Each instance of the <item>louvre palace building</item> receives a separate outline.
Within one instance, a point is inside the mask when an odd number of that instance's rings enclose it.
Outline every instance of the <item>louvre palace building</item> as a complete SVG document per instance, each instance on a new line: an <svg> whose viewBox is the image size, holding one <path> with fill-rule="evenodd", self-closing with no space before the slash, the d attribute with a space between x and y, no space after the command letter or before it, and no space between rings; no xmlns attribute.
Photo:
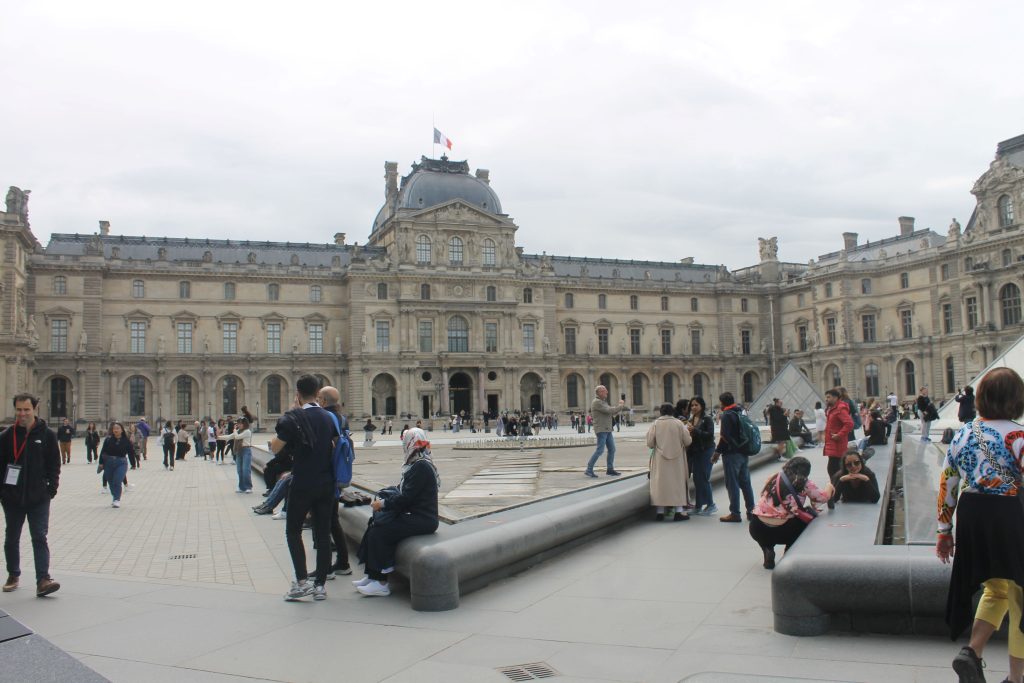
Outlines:
<svg viewBox="0 0 1024 683"><path fill-rule="evenodd" d="M915 227L913 218L901 217L892 237L863 244L853 232L835 236L837 250L803 264L779 260L776 238L760 239L760 263L734 271L681 256L673 261L638 261L539 254L544 245L518 245L516 224L503 206L486 170L471 172L467 162L424 158L401 178L397 163L385 163L385 198L364 245L347 243L343 232L317 243L117 235L105 221L95 234L55 233L44 246L28 225L28 193L12 186L0 217L3 261L0 271L0 420L12 420L12 395L25 389L40 396L42 418L189 420L238 414L243 404L266 425L290 406L297 377L308 372L339 388L350 416L419 416L542 408L561 413L586 409L598 383L606 385L643 415L661 403L696 394L712 399L726 389L748 402L790 361L822 390L842 383L858 398L883 397L892 389L905 401L927 385L934 397L948 397L1020 336L1024 242L1018 205L1024 200L1024 135L998 144L995 159L971 188L977 203L964 228L954 219L945 235Z"/></svg>

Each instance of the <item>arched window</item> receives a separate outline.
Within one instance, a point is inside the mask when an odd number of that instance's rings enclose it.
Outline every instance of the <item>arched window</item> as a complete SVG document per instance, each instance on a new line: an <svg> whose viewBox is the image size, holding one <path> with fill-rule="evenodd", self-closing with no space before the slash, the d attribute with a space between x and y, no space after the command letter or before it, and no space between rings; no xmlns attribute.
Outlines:
<svg viewBox="0 0 1024 683"><path fill-rule="evenodd" d="M632 405L644 405L645 403L643 394L644 382L644 375L638 373L633 375L631 384L632 394Z"/></svg>
<svg viewBox="0 0 1024 683"><path fill-rule="evenodd" d="M68 410L68 402L69 384L67 379L62 377L55 377L50 382L50 402L49 409L50 417L70 417Z"/></svg>
<svg viewBox="0 0 1024 683"><path fill-rule="evenodd" d="M227 376L222 381L222 415L235 415L238 411L238 381L236 377L232 376Z"/></svg>
<svg viewBox="0 0 1024 683"><path fill-rule="evenodd" d="M56 275L53 279L53 295L67 295L67 278L63 275Z"/></svg>
<svg viewBox="0 0 1024 683"><path fill-rule="evenodd" d="M955 375L955 369L954 358L951 356L947 356L945 363L946 385L947 393L952 393L956 390Z"/></svg>
<svg viewBox="0 0 1024 683"><path fill-rule="evenodd" d="M387 283L378 283L377 288L377 300L387 300L388 296L388 287Z"/></svg>
<svg viewBox="0 0 1024 683"><path fill-rule="evenodd" d="M235 283L231 282L225 282L224 285L224 292L223 292L225 300L234 300L236 296L236 287Z"/></svg>
<svg viewBox="0 0 1024 683"><path fill-rule="evenodd" d="M572 408L579 407L579 392L578 375L574 374L570 374L566 379L566 401L567 407Z"/></svg>
<svg viewBox="0 0 1024 683"><path fill-rule="evenodd" d="M495 243L490 239L485 239L482 246L482 255L483 265L486 266L492 267L496 265L496 252Z"/></svg>
<svg viewBox="0 0 1024 683"><path fill-rule="evenodd" d="M489 302L496 302L496 287L492 285L486 287L486 300Z"/></svg>
<svg viewBox="0 0 1024 683"><path fill-rule="evenodd" d="M175 405L179 416L192 415L192 400L193 382L191 377L183 375L178 377L175 382L176 398Z"/></svg>
<svg viewBox="0 0 1024 683"><path fill-rule="evenodd" d="M603 293L598 295L598 308L603 310L607 308L607 296Z"/></svg>
<svg viewBox="0 0 1024 683"><path fill-rule="evenodd" d="M280 296L280 288L278 284L271 283L267 285L267 295L268 301L278 301Z"/></svg>
<svg viewBox="0 0 1024 683"><path fill-rule="evenodd" d="M699 303L697 297L692 297L690 300L690 307L692 312L697 312L699 309Z"/></svg>
<svg viewBox="0 0 1024 683"><path fill-rule="evenodd" d="M418 264L431 264L431 241L429 237L425 235L419 235L416 239L416 260Z"/></svg>
<svg viewBox="0 0 1024 683"><path fill-rule="evenodd" d="M909 395L913 395L917 393L916 383L915 368L913 361L909 360L905 360L903 367L903 371L905 394Z"/></svg>
<svg viewBox="0 0 1024 683"><path fill-rule="evenodd" d="M310 288L310 301L314 303L320 303L322 299L322 289L320 285L312 285Z"/></svg>
<svg viewBox="0 0 1024 683"><path fill-rule="evenodd" d="M146 416L145 398L146 392L146 381L144 377L136 375L129 378L128 384L129 392L129 416Z"/></svg>
<svg viewBox="0 0 1024 683"><path fill-rule="evenodd" d="M743 374L743 399L744 403L748 403L754 400L755 374L752 372L748 372Z"/></svg>
<svg viewBox="0 0 1024 683"><path fill-rule="evenodd" d="M842 385L842 380L840 371L838 366L831 364L826 369L824 375L825 376L826 390Z"/></svg>
<svg viewBox="0 0 1024 683"><path fill-rule="evenodd" d="M574 297L572 293L565 293L565 308L574 308Z"/></svg>
<svg viewBox="0 0 1024 683"><path fill-rule="evenodd" d="M279 376L274 375L268 378L266 383L267 391L267 413L277 414L281 413L282 397L282 382Z"/></svg>
<svg viewBox="0 0 1024 683"><path fill-rule="evenodd" d="M468 352L468 346L469 328L467 320L460 316L454 316L449 319L447 326L448 338L448 352Z"/></svg>
<svg viewBox="0 0 1024 683"><path fill-rule="evenodd" d="M876 397L879 396L879 369L877 364L870 363L865 366L865 378L866 396Z"/></svg>
<svg viewBox="0 0 1024 683"><path fill-rule="evenodd" d="M998 207L999 223L1000 227L1007 227L1015 223L1013 199L1008 195L1002 195L998 201Z"/></svg>
<svg viewBox="0 0 1024 683"><path fill-rule="evenodd" d="M705 391L708 387L705 386L704 375L700 373L693 375L693 390L694 396L704 396Z"/></svg>
<svg viewBox="0 0 1024 683"><path fill-rule="evenodd" d="M431 300L431 284L421 284L421 300Z"/></svg>
<svg viewBox="0 0 1024 683"><path fill-rule="evenodd" d="M1021 297L1019 287L1013 283L1008 283L1000 290L999 297L1001 306L1002 318L1003 327L1018 324L1021 320Z"/></svg>
<svg viewBox="0 0 1024 683"><path fill-rule="evenodd" d="M523 304L533 304L533 295L532 288L527 287L523 289Z"/></svg>
<svg viewBox="0 0 1024 683"><path fill-rule="evenodd" d="M464 246L461 238L456 236L451 238L449 245L449 261L451 265L462 265L463 261L463 250Z"/></svg>

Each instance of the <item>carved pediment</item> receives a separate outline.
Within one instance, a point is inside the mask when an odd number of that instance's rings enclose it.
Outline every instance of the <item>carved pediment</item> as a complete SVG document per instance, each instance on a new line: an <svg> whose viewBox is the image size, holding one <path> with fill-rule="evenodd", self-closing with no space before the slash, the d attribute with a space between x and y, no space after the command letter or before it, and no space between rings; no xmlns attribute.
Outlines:
<svg viewBox="0 0 1024 683"><path fill-rule="evenodd" d="M149 313L141 309L136 309L126 313L122 316L126 328L130 327L130 323L144 321L147 329L151 326L153 316Z"/></svg>
<svg viewBox="0 0 1024 683"><path fill-rule="evenodd" d="M242 316L232 311L230 311L216 316L217 328L221 330L223 322L232 322L237 324L240 330L242 323Z"/></svg>
<svg viewBox="0 0 1024 683"><path fill-rule="evenodd" d="M260 317L261 328L265 329L268 323L278 323L282 325L282 330L284 329L286 318L281 314L273 311Z"/></svg>
<svg viewBox="0 0 1024 683"><path fill-rule="evenodd" d="M55 318L64 319L69 319L73 317L75 312L62 306L57 306L42 312L43 318L45 323L48 324L50 320Z"/></svg>
<svg viewBox="0 0 1024 683"><path fill-rule="evenodd" d="M414 221L430 221L440 223L471 224L476 225L499 226L505 223L493 215L460 199L453 199L441 205L433 206L413 213L408 217Z"/></svg>
<svg viewBox="0 0 1024 683"><path fill-rule="evenodd" d="M199 319L199 315L187 310L181 310L169 316L172 326L179 322L190 322L194 324L198 322Z"/></svg>
<svg viewBox="0 0 1024 683"><path fill-rule="evenodd" d="M323 324L325 331L327 328L328 318L319 313L313 313L303 317L304 329L308 330L310 324Z"/></svg>

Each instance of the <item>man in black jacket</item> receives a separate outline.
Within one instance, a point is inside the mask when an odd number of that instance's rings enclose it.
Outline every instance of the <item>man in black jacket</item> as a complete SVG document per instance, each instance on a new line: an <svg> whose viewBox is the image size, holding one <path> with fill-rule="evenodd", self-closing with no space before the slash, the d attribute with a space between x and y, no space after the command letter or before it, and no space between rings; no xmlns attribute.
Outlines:
<svg viewBox="0 0 1024 683"><path fill-rule="evenodd" d="M59 482L61 457L56 436L35 413L39 398L22 392L13 398L16 417L16 424L0 433L0 500L5 514L6 530L4 549L9 577L2 588L3 592L11 592L18 588L20 573L20 540L24 521L28 520L35 561L37 596L41 597L57 591L61 586L49 576L49 550L47 541L50 501L57 493Z"/></svg>
<svg viewBox="0 0 1024 683"><path fill-rule="evenodd" d="M62 424L57 431L57 438L59 446L61 459L61 464L70 464L71 456L71 442L75 435L75 430L68 419L64 418Z"/></svg>

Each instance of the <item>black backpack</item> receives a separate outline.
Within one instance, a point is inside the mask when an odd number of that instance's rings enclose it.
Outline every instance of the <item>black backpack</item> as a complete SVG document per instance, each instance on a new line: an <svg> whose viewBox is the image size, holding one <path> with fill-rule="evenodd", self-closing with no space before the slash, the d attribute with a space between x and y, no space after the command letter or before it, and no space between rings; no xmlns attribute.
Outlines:
<svg viewBox="0 0 1024 683"><path fill-rule="evenodd" d="M941 443L945 444L950 445L955 435L954 429L950 428L944 428L941 439Z"/></svg>

